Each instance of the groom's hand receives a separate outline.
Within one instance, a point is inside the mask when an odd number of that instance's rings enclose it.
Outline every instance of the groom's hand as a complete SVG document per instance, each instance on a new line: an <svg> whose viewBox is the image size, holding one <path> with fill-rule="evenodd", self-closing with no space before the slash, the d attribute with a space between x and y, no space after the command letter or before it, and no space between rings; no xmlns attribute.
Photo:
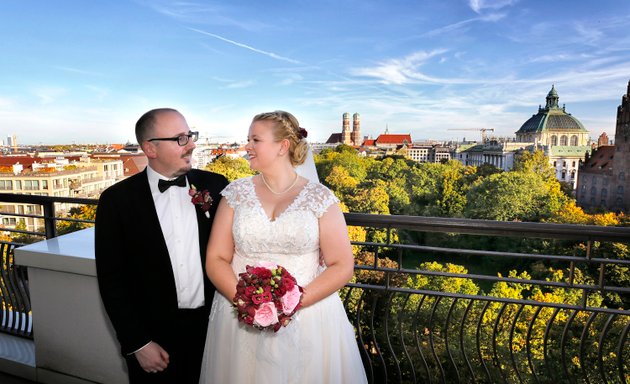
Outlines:
<svg viewBox="0 0 630 384"><path fill-rule="evenodd" d="M169 361L169 355L160 345L154 342L151 342L140 350L135 353L135 355L140 365L146 372L151 373L160 372L167 368Z"/></svg>

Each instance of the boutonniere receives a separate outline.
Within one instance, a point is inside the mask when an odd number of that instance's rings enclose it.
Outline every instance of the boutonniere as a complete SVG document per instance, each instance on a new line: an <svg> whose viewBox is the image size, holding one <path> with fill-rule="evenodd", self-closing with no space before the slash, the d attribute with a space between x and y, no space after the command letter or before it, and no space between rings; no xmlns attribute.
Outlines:
<svg viewBox="0 0 630 384"><path fill-rule="evenodd" d="M208 190L204 190L198 191L192 183L188 194L192 197L191 200L192 203L199 206L200 208L205 214L207 218L210 218L210 214L209 211L212 204L213 200Z"/></svg>

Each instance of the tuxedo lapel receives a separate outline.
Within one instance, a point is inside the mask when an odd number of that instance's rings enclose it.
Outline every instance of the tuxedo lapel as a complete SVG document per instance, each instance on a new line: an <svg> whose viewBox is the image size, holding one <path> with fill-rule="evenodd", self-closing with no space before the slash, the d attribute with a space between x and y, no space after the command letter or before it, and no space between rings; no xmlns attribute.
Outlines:
<svg viewBox="0 0 630 384"><path fill-rule="evenodd" d="M171 277L173 288L175 283L171 262L163 232L158 217L154 202L149 185L146 168L131 186L130 199L130 212L134 212L139 218L143 218L139 221L143 224L138 227L139 237L143 241L143 246L147 248L147 252L141 253L151 258L147 261L147 268L155 268L162 274L166 273ZM152 239L147 242L146 239Z"/></svg>

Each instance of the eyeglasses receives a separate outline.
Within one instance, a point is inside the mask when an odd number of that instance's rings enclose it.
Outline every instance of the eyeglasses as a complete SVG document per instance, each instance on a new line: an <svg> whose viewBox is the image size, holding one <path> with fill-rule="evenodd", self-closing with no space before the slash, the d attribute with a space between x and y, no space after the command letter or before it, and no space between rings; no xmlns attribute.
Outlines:
<svg viewBox="0 0 630 384"><path fill-rule="evenodd" d="M195 132L190 131L186 134L177 136L178 137L162 138L152 138L147 140L148 142L155 141L175 141L177 142L179 146L186 146L191 138L193 142L197 142L198 138L199 133L195 131Z"/></svg>

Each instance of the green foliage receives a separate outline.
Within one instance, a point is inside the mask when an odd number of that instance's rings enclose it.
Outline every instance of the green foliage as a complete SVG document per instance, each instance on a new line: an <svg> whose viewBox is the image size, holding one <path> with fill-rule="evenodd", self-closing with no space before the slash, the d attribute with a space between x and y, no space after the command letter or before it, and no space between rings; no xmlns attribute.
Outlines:
<svg viewBox="0 0 630 384"><path fill-rule="evenodd" d="M257 174L249 167L249 163L243 158L231 158L227 156L219 156L212 162L206 166L206 170L220 174L226 177L230 182L237 179Z"/></svg>
<svg viewBox="0 0 630 384"><path fill-rule="evenodd" d="M351 147L340 145L333 151L322 151L319 155L315 156L316 165L320 179L324 182L324 184L330 187L326 182L326 178L331 172L334 166L338 166L344 168L350 176L360 183L366 178L368 167L369 169L370 164L376 160L359 156L356 150Z"/></svg>
<svg viewBox="0 0 630 384"><path fill-rule="evenodd" d="M505 221L540 221L540 219L549 217L568 201L568 197L561 192L557 181L546 179L542 176L532 172L505 172L491 175L476 182L469 190L467 196L468 201L464 211L465 217Z"/></svg>
<svg viewBox="0 0 630 384"><path fill-rule="evenodd" d="M12 232L11 237L12 241L17 243L24 244L30 244L42 240L42 237L34 235L23 233ZM24 219L19 219L15 227L16 230L26 231L27 227Z"/></svg>
<svg viewBox="0 0 630 384"><path fill-rule="evenodd" d="M516 157L513 169L514 172L533 173L539 175L545 180L550 180L555 179L555 172L549 161L549 159L542 150L537 150L533 152L523 151Z"/></svg>
<svg viewBox="0 0 630 384"><path fill-rule="evenodd" d="M480 289L471 279L460 277L448 277L419 274L408 278L406 285L409 288L442 292L456 293L472 295L476 295ZM453 274L466 275L468 272L466 268L462 266L449 263L443 265L436 262L426 262L421 264L416 268L422 271L439 272Z"/></svg>
<svg viewBox="0 0 630 384"><path fill-rule="evenodd" d="M66 217L71 219L86 220L95 220L97 205L84 205L80 207L71 208L68 213ZM57 234L60 235L91 227L95 224L92 223L87 223L83 222L62 220L58 220L56 226Z"/></svg>

